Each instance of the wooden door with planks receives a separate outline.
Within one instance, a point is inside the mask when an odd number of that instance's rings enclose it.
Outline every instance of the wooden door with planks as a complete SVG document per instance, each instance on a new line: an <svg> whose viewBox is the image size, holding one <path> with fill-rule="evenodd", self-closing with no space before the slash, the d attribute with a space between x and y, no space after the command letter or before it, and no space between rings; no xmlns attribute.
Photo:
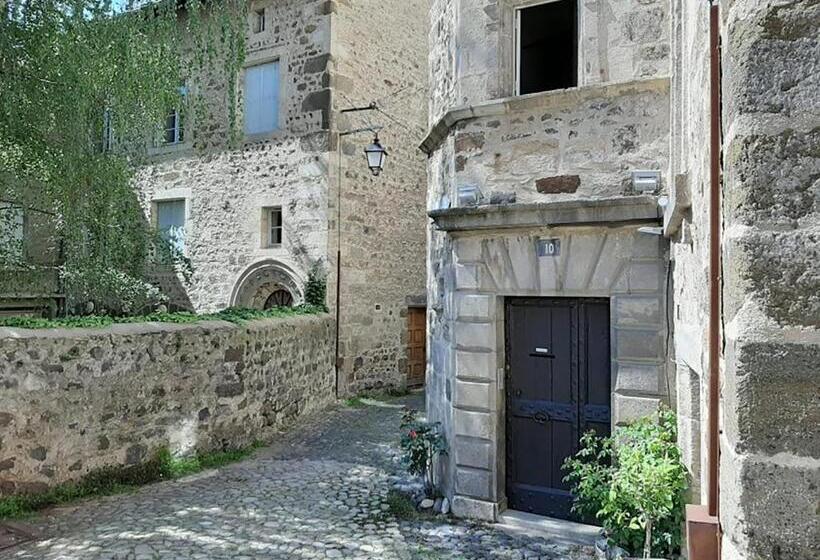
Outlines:
<svg viewBox="0 0 820 560"><path fill-rule="evenodd" d="M426 374L426 308L408 308L408 352L407 383L408 387L419 387L424 385Z"/></svg>

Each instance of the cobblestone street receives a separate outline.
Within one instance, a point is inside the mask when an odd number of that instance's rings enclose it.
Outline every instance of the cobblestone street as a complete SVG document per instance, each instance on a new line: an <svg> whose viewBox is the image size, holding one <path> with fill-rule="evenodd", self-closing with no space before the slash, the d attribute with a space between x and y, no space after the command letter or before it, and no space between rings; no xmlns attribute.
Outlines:
<svg viewBox="0 0 820 560"><path fill-rule="evenodd" d="M176 481L147 486L136 492L52 510L30 521L42 539L0 553L0 559L88 560L221 559L316 558L387 559L460 559L531 558L587 560L594 557L590 548L561 545L542 539L508 534L483 524L415 516L395 517L387 499L393 484L401 474L394 445L397 436L401 404L421 405L420 394L381 404L370 400L360 407L340 406L305 420L247 461Z"/></svg>

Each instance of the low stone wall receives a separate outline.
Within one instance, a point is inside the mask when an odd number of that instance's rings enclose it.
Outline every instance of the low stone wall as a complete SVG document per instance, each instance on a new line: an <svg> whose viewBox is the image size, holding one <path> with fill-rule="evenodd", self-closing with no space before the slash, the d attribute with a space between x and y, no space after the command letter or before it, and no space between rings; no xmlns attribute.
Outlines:
<svg viewBox="0 0 820 560"><path fill-rule="evenodd" d="M63 481L80 478L91 470L110 465L131 465L141 463L165 445L175 453L242 447L268 437L304 413L319 409L334 399L333 319L327 315L256 321L240 326L218 320L189 325L157 324L114 325L108 328L40 331L0 328L0 493L36 492Z"/></svg>

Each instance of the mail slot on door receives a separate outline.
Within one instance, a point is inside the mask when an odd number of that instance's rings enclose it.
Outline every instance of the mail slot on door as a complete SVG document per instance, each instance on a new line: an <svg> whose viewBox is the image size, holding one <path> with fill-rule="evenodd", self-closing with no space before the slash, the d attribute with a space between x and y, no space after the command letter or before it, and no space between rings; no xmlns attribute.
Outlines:
<svg viewBox="0 0 820 560"><path fill-rule="evenodd" d="M550 352L548 348L544 347L536 347L533 352L529 353L531 357L547 358L553 359L556 356Z"/></svg>

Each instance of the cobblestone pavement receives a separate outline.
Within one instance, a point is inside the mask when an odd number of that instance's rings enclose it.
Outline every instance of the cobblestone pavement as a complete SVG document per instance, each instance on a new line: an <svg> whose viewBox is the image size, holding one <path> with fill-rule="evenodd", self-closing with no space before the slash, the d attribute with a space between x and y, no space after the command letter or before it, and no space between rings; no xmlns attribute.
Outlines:
<svg viewBox="0 0 820 560"><path fill-rule="evenodd" d="M147 486L132 494L116 496L49 511L32 521L43 540L0 552L0 559L84 560L227 559L433 559L521 559L525 558L592 560L592 549L560 545L538 538L512 536L483 524L415 516L396 518L387 502L388 493L401 473L393 443L399 428L400 404L421 405L421 396L413 395L381 404L373 402L357 408L340 405L303 421L273 444L242 463L180 480Z"/></svg>

